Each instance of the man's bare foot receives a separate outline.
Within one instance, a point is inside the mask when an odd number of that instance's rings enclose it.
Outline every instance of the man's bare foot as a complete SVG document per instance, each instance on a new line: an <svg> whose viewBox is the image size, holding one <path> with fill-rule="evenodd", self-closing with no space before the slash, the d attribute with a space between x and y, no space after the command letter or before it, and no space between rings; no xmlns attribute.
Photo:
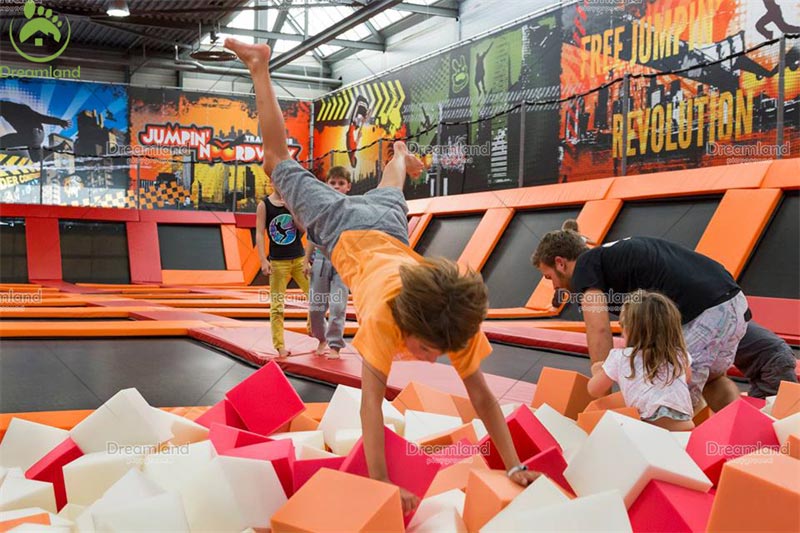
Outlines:
<svg viewBox="0 0 800 533"><path fill-rule="evenodd" d="M424 169L424 165L419 159L419 158L409 152L406 145L403 141L396 141L394 144L394 155L393 162L396 160L404 165L405 169L405 173L409 175L413 180L419 177Z"/></svg>
<svg viewBox="0 0 800 533"><path fill-rule="evenodd" d="M280 348L282 349L278 349L278 357L281 358L285 358L290 356L292 352L284 348Z"/></svg>
<svg viewBox="0 0 800 533"><path fill-rule="evenodd" d="M229 49L235 53L238 57L252 72L254 68L266 66L268 67L271 54L271 48L266 44L250 44L231 38L227 38L224 43L224 47Z"/></svg>
<svg viewBox="0 0 800 533"><path fill-rule="evenodd" d="M326 355L326 358L330 360L334 360L339 359L341 358L340 354L340 350L337 348L331 348L330 353Z"/></svg>
<svg viewBox="0 0 800 533"><path fill-rule="evenodd" d="M318 346L315 350L314 353L315 355L320 356L324 354L327 349L327 342L323 341L321 341Z"/></svg>

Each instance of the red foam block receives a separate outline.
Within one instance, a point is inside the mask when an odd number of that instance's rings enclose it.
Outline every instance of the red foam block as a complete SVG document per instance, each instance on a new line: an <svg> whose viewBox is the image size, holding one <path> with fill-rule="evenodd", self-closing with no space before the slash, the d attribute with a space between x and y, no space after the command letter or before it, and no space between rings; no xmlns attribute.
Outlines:
<svg viewBox="0 0 800 533"><path fill-rule="evenodd" d="M202 415L195 420L195 422L205 427L210 429L212 424L216 423L227 426L246 430L245 425L232 405L228 400L223 398L222 400L210 408Z"/></svg>
<svg viewBox="0 0 800 533"><path fill-rule="evenodd" d="M529 470L538 471L545 475L558 484L566 491L572 494L576 494L563 475L567 467L567 463L560 449L556 447L552 447L532 457L523 463Z"/></svg>
<svg viewBox="0 0 800 533"><path fill-rule="evenodd" d="M269 435L302 412L305 408L302 400L277 364L271 361L240 383L225 395L241 418L248 430L265 435Z"/></svg>
<svg viewBox="0 0 800 533"><path fill-rule="evenodd" d="M295 452L293 442L289 439L282 439L269 442L251 445L227 450L223 455L270 461L273 466L287 497L291 497L294 493L293 476L293 472L295 461Z"/></svg>
<svg viewBox="0 0 800 533"><path fill-rule="evenodd" d="M686 451L715 485L718 483L723 465L726 461L745 455L762 447L779 448L779 443L770 418L743 399L739 399L713 415L707 420L692 431Z"/></svg>
<svg viewBox="0 0 800 533"><path fill-rule="evenodd" d="M758 398L749 396L741 396L741 399L752 405L759 410L763 408L766 404L766 400L762 398Z"/></svg>
<svg viewBox="0 0 800 533"><path fill-rule="evenodd" d="M393 483L423 499L441 465L435 461L418 446L404 439L388 428L384 427L385 455L389 479ZM341 466L340 470L347 473L369 477L362 437L356 444ZM406 524L412 519L413 512L405 516Z"/></svg>
<svg viewBox="0 0 800 533"><path fill-rule="evenodd" d="M66 505L67 501L62 467L84 455L75 442L68 436L63 442L59 444L33 465L25 472L25 477L32 480L48 482L53 484L57 508L59 511Z"/></svg>
<svg viewBox="0 0 800 533"><path fill-rule="evenodd" d="M700 492L662 481L652 480L643 490L628 511L632 528L635 533L660 533L666 531L680 533L689 533L706 530L714 498L713 494Z"/></svg>
<svg viewBox="0 0 800 533"><path fill-rule="evenodd" d="M316 472L322 468L328 468L334 470L339 470L346 458L344 457L326 457L322 458L296 460L294 463L293 488L295 492L301 488Z"/></svg>
<svg viewBox="0 0 800 533"><path fill-rule="evenodd" d="M209 438L218 454L223 454L229 450L242 447L268 442L272 442L272 440L265 436L217 423L212 423L209 433Z"/></svg>
<svg viewBox="0 0 800 533"><path fill-rule="evenodd" d="M507 417L506 421L516 450L520 460L524 462L538 454L555 446L560 453L561 447L545 427L533 414L527 406L522 405ZM486 435L478 444L491 469L506 469L501 456L495 445L491 440L490 436ZM485 446L488 442L488 454Z"/></svg>

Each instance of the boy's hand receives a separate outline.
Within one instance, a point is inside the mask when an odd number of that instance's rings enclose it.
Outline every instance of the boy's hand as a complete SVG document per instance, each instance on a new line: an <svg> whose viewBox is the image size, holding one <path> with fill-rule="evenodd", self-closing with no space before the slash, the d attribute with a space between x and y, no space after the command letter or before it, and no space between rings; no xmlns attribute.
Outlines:
<svg viewBox="0 0 800 533"><path fill-rule="evenodd" d="M413 511L418 506L419 502L419 498L414 494L400 487L400 493L402 505L403 513L405 515Z"/></svg>
<svg viewBox="0 0 800 533"><path fill-rule="evenodd" d="M312 270L312 265L311 261L306 260L305 262L304 260L304 265L303 272L306 277L310 279Z"/></svg>
<svg viewBox="0 0 800 533"><path fill-rule="evenodd" d="M261 269L262 273L266 276L269 276L271 273L271 264L269 260L267 260L262 262Z"/></svg>

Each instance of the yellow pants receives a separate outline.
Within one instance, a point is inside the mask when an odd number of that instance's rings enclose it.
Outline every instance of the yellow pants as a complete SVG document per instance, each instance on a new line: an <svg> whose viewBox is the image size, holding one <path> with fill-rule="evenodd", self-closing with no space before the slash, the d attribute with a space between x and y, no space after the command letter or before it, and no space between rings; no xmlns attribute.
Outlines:
<svg viewBox="0 0 800 533"><path fill-rule="evenodd" d="M271 272L269 277L270 293L270 322L274 347L279 350L285 348L284 335L284 304L287 286L292 278L308 297L309 281L303 271L304 263L304 256L290 260L271 260Z"/></svg>

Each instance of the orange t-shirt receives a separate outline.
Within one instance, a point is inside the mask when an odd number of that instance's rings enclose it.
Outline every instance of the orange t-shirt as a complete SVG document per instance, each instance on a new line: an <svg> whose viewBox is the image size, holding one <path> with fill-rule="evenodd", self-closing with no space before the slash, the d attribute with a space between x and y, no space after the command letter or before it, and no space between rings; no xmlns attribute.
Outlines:
<svg viewBox="0 0 800 533"><path fill-rule="evenodd" d="M352 343L366 361L387 376L395 359L411 358L407 351L400 331L393 318L389 303L401 291L400 267L405 264L412 265L423 261L423 257L398 240L382 232L373 230L352 230L343 232L332 254L332 264L352 293L359 323L359 329ZM462 378L466 378L479 368L480 361L491 353L491 347L483 331L474 336L463 350L448 354L454 367Z"/></svg>

